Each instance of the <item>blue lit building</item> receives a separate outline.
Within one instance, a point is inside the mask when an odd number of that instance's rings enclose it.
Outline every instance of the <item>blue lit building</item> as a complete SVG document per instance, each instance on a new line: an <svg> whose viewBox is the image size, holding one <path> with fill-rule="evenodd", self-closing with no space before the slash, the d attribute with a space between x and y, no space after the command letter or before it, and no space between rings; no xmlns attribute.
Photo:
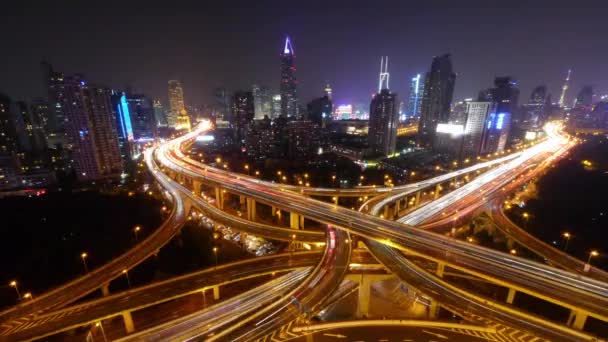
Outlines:
<svg viewBox="0 0 608 342"><path fill-rule="evenodd" d="M496 77L494 82L495 88L490 88L481 92L479 97L479 101L488 101L496 103L496 111L490 114L487 119L481 147L481 153L486 154L504 151L514 121L518 124L520 117L514 118L514 113L517 113L517 105L519 94L519 90L516 83L512 77Z"/></svg>
<svg viewBox="0 0 608 342"><path fill-rule="evenodd" d="M424 80L421 74L417 74L416 76L412 78L410 86L409 97L406 113L406 118L419 118L421 110L421 104L424 88Z"/></svg>
<svg viewBox="0 0 608 342"><path fill-rule="evenodd" d="M112 105L114 113L115 113L118 139L121 157L124 161L128 161L132 156L134 140L134 136L129 105L126 94L122 92L113 91L112 98Z"/></svg>

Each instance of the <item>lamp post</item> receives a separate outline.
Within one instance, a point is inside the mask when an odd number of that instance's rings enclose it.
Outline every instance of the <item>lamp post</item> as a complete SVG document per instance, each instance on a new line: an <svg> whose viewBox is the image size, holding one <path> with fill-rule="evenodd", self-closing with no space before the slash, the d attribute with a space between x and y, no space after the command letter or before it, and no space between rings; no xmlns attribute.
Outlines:
<svg viewBox="0 0 608 342"><path fill-rule="evenodd" d="M105 342L107 342L107 338L105 332L105 331L101 322L98 322L94 325L98 328L99 328L102 334L104 341Z"/></svg>
<svg viewBox="0 0 608 342"><path fill-rule="evenodd" d="M525 211L522 215L524 219L524 229L528 230L527 229L527 225L529 218L529 214L526 212Z"/></svg>
<svg viewBox="0 0 608 342"><path fill-rule="evenodd" d="M596 250L592 250L591 252L590 250L589 256L587 260L587 265L589 265L590 267L591 258L599 255L599 254Z"/></svg>
<svg viewBox="0 0 608 342"><path fill-rule="evenodd" d="M88 255L86 252L82 252L84 253L80 253L82 254L80 255L82 260L85 272L86 273L88 273L88 267L86 261L86 257L87 259Z"/></svg>
<svg viewBox="0 0 608 342"><path fill-rule="evenodd" d="M561 235L566 239L565 247L564 245L564 251L566 251L568 247L568 245L571 235L569 232L565 232Z"/></svg>
<svg viewBox="0 0 608 342"><path fill-rule="evenodd" d="M32 292L28 292L24 294L23 297L25 299L29 299L33 300L34 299L32 294L30 293Z"/></svg>
<svg viewBox="0 0 608 342"><path fill-rule="evenodd" d="M141 229L141 226L137 225L138 226L135 226L133 230L134 232L135 240L138 241L138 234Z"/></svg>
<svg viewBox="0 0 608 342"><path fill-rule="evenodd" d="M214 246L212 250L213 250L215 261L215 265L216 269L218 265L218 254L217 256L218 251L218 247L216 246Z"/></svg>
<svg viewBox="0 0 608 342"><path fill-rule="evenodd" d="M9 283L9 285L14 288L15 288L16 294L17 292L18 300L21 300L21 295L18 288L18 284L16 280L14 280Z"/></svg>
<svg viewBox="0 0 608 342"><path fill-rule="evenodd" d="M128 285L129 288L131 288L131 284L129 276L128 271L127 269L123 269L122 273L125 275Z"/></svg>

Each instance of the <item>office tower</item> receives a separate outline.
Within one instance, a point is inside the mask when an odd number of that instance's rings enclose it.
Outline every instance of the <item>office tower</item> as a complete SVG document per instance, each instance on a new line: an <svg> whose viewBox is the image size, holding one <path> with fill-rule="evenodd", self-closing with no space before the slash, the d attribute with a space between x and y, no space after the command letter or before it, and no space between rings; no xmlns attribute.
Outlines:
<svg viewBox="0 0 608 342"><path fill-rule="evenodd" d="M433 58L430 70L426 75L424 85L424 91L420 107L419 138L419 142L422 146L429 147L434 143L437 124L441 122L444 123L449 120L450 110L450 106L452 99L456 76L453 71L450 53Z"/></svg>
<svg viewBox="0 0 608 342"><path fill-rule="evenodd" d="M503 151L511 130L512 126L521 123L522 119L520 115L516 115L517 105L520 90L516 88L516 83L510 76L504 77L496 77L494 83L494 87L480 92L479 101L487 101L496 103L495 113L491 113L488 118L486 130L484 134L481 150L483 154L499 152Z"/></svg>
<svg viewBox="0 0 608 342"><path fill-rule="evenodd" d="M593 100L593 87L589 85L585 85L578 94L575 101L574 107L578 109L579 108L591 108Z"/></svg>
<svg viewBox="0 0 608 342"><path fill-rule="evenodd" d="M156 137L156 122L154 108L151 100L144 95L140 94L127 94L127 99L133 132L135 139L148 139Z"/></svg>
<svg viewBox="0 0 608 342"><path fill-rule="evenodd" d="M156 125L156 127L163 127L167 126L167 122L165 110L160 100L156 99L153 103L154 117Z"/></svg>
<svg viewBox="0 0 608 342"><path fill-rule="evenodd" d="M450 114L448 122L442 122L438 123L432 148L436 152L447 154L454 158L459 158L461 153L464 131L464 127L467 121L468 111L468 105L473 99L464 99L466 100L456 102Z"/></svg>
<svg viewBox="0 0 608 342"><path fill-rule="evenodd" d="M0 189L7 189L17 186L17 179L16 177L19 172L18 147L18 140L17 127L15 117L11 110L12 104L12 100L7 96L3 94L0 94Z"/></svg>
<svg viewBox="0 0 608 342"><path fill-rule="evenodd" d="M496 104L492 102L467 102L466 118L466 122L464 126L463 135L462 148L460 156L461 160L468 158L474 158L480 155L483 136L487 126L486 123L489 116L496 111Z"/></svg>
<svg viewBox="0 0 608 342"><path fill-rule="evenodd" d="M167 114L167 120L168 126L176 128L178 125L178 117L182 117L187 115L184 100L183 89L180 82L176 80L170 80L168 83L169 111Z"/></svg>
<svg viewBox="0 0 608 342"><path fill-rule="evenodd" d="M113 92L111 99L114 113L115 113L118 141L121 158L125 163L130 160L134 152L134 141L135 137L133 129L131 110L131 106L129 106L127 95L123 92Z"/></svg>
<svg viewBox="0 0 608 342"><path fill-rule="evenodd" d="M406 115L407 118L419 118L421 110L421 102L423 97L424 85L424 80L421 75L422 74L418 74L411 79L408 102L407 106Z"/></svg>
<svg viewBox="0 0 608 342"><path fill-rule="evenodd" d="M18 115L17 120L18 127L21 143L21 151L26 152L26 160L31 164L42 165L45 160L44 156L47 148L44 130L39 120L35 115L34 106L31 107L23 101L17 101L16 106Z"/></svg>
<svg viewBox="0 0 608 342"><path fill-rule="evenodd" d="M55 71L50 64L43 62L41 64L43 72L44 81L48 91L48 102L49 104L48 119L44 128L47 136L47 141L49 146L58 147L67 145L66 125L67 123L67 118L61 106L60 99L65 96L64 73Z"/></svg>
<svg viewBox="0 0 608 342"><path fill-rule="evenodd" d="M389 156L393 154L395 150L398 119L396 104L396 94L391 92L387 89L383 89L380 93L374 95L371 101L370 107L369 124L369 135L368 137L370 150L373 155Z"/></svg>
<svg viewBox="0 0 608 342"><path fill-rule="evenodd" d="M254 84L252 87L252 92L254 100L255 119L258 120L262 119L266 116L271 117L272 102L269 88L264 86L259 86Z"/></svg>
<svg viewBox="0 0 608 342"><path fill-rule="evenodd" d="M289 121L286 127L288 145L287 152L287 158L294 160L306 160L311 158L318 154L320 143L320 134L318 126L311 121Z"/></svg>
<svg viewBox="0 0 608 342"><path fill-rule="evenodd" d="M223 121L227 121L232 122L232 117L231 119L232 111L231 96L226 88L221 87L215 89L214 94L215 103L214 108L214 116L216 120Z"/></svg>
<svg viewBox="0 0 608 342"><path fill-rule="evenodd" d="M388 56L383 56L385 57L381 57L381 62L379 76L378 93L379 93L384 89L389 89L389 85L390 75L388 71Z"/></svg>
<svg viewBox="0 0 608 342"><path fill-rule="evenodd" d="M60 105L67 120L66 130L68 141L68 145L72 154L72 165L79 180L96 180L120 175L122 168L116 126L111 107L110 90L88 86L80 75L74 76L65 76L62 81L63 91L60 97L54 99Z"/></svg>
<svg viewBox="0 0 608 342"><path fill-rule="evenodd" d="M319 127L324 129L332 119L332 115L333 107L331 99L331 91L330 87L328 93L328 86L325 89L325 96L315 99L308 103L306 112L307 114L307 120L311 121ZM326 95L329 93L330 95Z"/></svg>
<svg viewBox="0 0 608 342"><path fill-rule="evenodd" d="M296 72L296 68L294 64L295 60L295 52L293 48L289 37L286 37L284 48L281 55L281 81L280 85L281 105L281 115L287 117L296 117L298 114L298 105L296 88L297 84L295 73Z"/></svg>
<svg viewBox="0 0 608 342"><path fill-rule="evenodd" d="M271 116L270 114L271 119L274 119L278 118L281 114L281 106L282 102L280 93L272 96L271 111Z"/></svg>
<svg viewBox="0 0 608 342"><path fill-rule="evenodd" d="M233 100L233 111L232 115L233 119L232 125L235 129L238 144L243 143L249 126L253 120L255 115L254 110L254 100L252 92L248 92L238 91L240 92L235 92Z"/></svg>
<svg viewBox="0 0 608 342"><path fill-rule="evenodd" d="M332 99L332 90L331 85L327 82L324 89L325 95L325 97L326 95L331 102Z"/></svg>
<svg viewBox="0 0 608 342"><path fill-rule="evenodd" d="M560 107L564 107L566 102L565 97L566 97L566 93L569 87L569 83L571 74L571 70L569 69L568 71L567 78L566 78L564 83L559 101L559 105Z"/></svg>
<svg viewBox="0 0 608 342"><path fill-rule="evenodd" d="M523 122L527 128L538 128L542 127L546 118L547 104L547 91L546 86L542 85L536 87L532 92L529 100L527 104L523 105L523 110L525 116Z"/></svg>

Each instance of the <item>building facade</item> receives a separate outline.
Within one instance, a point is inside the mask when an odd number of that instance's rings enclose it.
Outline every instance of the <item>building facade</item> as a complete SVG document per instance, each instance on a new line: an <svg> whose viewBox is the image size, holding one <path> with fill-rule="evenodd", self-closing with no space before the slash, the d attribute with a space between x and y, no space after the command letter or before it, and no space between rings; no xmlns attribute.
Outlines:
<svg viewBox="0 0 608 342"><path fill-rule="evenodd" d="M167 123L169 127L176 127L178 124L178 117L182 116L187 114L185 107L184 99L183 90L181 83L177 80L169 80L168 83L169 110L167 114Z"/></svg>
<svg viewBox="0 0 608 342"><path fill-rule="evenodd" d="M396 98L396 94L391 92L387 89L383 89L380 93L373 96L370 106L369 131L368 139L370 151L372 155L388 156L393 154L395 150L398 119Z"/></svg>
<svg viewBox="0 0 608 342"><path fill-rule="evenodd" d="M415 76L411 80L409 91L409 95L406 112L406 118L419 118L421 111L421 104L423 96L424 88L424 79L420 73Z"/></svg>
<svg viewBox="0 0 608 342"><path fill-rule="evenodd" d="M240 144L244 143L249 126L253 121L255 115L253 92L247 92L239 91L234 93L233 102L233 109L232 114L233 120L232 125L235 130L237 142Z"/></svg>

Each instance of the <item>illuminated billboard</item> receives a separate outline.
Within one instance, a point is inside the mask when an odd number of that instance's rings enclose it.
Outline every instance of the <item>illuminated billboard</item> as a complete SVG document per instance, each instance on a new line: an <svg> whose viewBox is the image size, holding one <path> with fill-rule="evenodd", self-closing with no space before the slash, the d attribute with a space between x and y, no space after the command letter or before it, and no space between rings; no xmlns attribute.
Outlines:
<svg viewBox="0 0 608 342"><path fill-rule="evenodd" d="M464 127L463 125L459 125L447 123L440 123L437 125L436 132L439 133L443 133L450 134L453 136L458 136L463 134L464 132Z"/></svg>

